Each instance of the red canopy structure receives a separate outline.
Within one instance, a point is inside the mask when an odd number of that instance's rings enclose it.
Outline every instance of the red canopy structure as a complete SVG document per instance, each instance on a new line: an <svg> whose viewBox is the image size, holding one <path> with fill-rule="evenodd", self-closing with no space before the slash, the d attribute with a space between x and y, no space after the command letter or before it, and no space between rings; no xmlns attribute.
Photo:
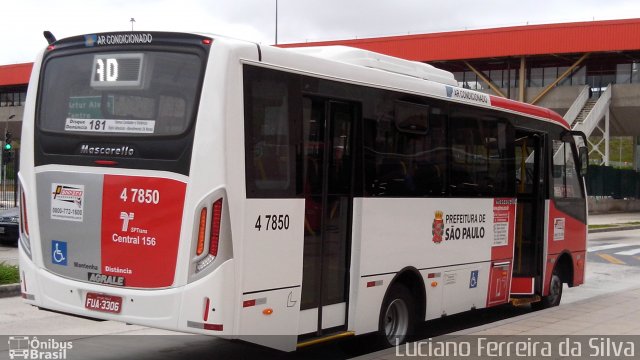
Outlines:
<svg viewBox="0 0 640 360"><path fill-rule="evenodd" d="M342 45L360 48L406 59L425 62L443 60L479 59L484 58L514 56L612 51L640 50L640 19L620 20L600 21L521 26L424 34L347 40L299 43L280 45L282 47L292 47Z"/></svg>
<svg viewBox="0 0 640 360"><path fill-rule="evenodd" d="M21 64L16 64L0 66L0 86L5 86L24 85L28 84L33 65L33 63L23 63Z"/></svg>

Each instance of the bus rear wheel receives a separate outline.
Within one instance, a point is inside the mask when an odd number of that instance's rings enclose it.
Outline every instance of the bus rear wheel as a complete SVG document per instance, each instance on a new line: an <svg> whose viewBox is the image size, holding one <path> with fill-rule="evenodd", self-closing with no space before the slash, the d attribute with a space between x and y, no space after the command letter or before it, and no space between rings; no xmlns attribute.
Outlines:
<svg viewBox="0 0 640 360"><path fill-rule="evenodd" d="M381 308L379 323L379 337L381 342L386 346L395 346L405 342L412 333L415 319L415 306L413 298L409 290L404 285L396 284L389 289Z"/></svg>

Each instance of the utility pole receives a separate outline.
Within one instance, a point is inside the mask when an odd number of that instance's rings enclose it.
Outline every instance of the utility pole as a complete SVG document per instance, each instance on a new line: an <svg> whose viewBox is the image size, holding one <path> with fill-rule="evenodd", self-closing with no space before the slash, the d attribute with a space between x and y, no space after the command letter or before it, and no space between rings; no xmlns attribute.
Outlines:
<svg viewBox="0 0 640 360"><path fill-rule="evenodd" d="M130 18L131 26L131 31L134 31L134 23L137 21L133 18L134 17Z"/></svg>

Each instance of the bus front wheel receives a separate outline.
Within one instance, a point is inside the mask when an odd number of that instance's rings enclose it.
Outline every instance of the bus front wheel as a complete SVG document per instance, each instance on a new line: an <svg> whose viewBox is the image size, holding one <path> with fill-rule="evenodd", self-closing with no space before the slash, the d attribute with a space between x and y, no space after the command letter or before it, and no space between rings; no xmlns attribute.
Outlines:
<svg viewBox="0 0 640 360"><path fill-rule="evenodd" d="M379 321L379 337L382 343L386 346L395 346L405 342L413 330L415 314L415 307L413 298L410 291L404 286L399 284L395 284L389 289L382 306Z"/></svg>
<svg viewBox="0 0 640 360"><path fill-rule="evenodd" d="M549 295L542 297L541 301L533 304L536 309L541 309L553 307L559 305L561 300L563 287L563 283L561 277L555 270L551 277L549 285Z"/></svg>

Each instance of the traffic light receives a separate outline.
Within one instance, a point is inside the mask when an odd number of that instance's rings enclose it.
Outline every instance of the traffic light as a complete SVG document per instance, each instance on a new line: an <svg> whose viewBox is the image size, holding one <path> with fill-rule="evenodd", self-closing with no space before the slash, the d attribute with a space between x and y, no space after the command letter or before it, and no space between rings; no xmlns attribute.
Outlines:
<svg viewBox="0 0 640 360"><path fill-rule="evenodd" d="M6 132L5 133L5 141L2 154L2 160L3 164L6 164L12 161L12 134L8 131Z"/></svg>
<svg viewBox="0 0 640 360"><path fill-rule="evenodd" d="M11 150L12 150L12 136L11 132L7 131L6 133L5 131L5 141L4 150L8 151Z"/></svg>

